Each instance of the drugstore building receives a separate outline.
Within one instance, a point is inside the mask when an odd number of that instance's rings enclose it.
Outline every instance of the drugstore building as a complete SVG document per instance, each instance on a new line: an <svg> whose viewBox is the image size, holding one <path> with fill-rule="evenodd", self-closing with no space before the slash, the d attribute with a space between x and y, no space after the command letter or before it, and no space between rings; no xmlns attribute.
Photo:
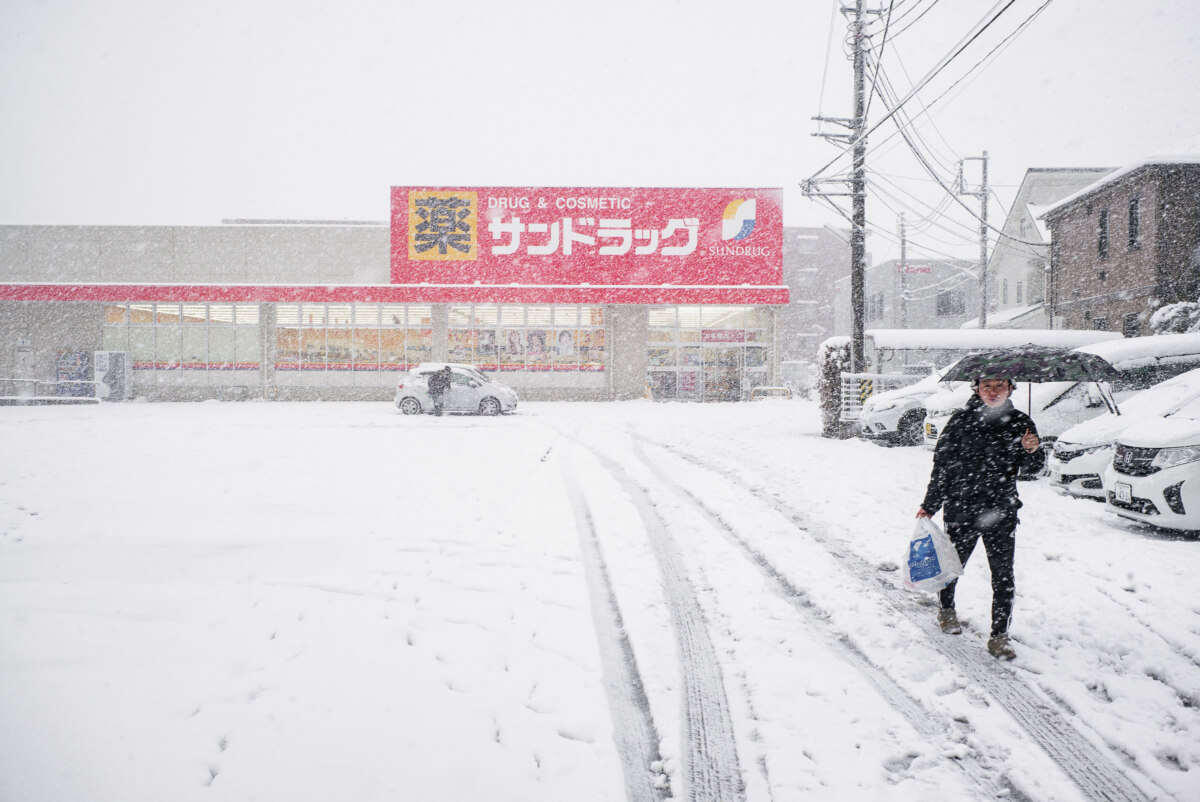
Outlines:
<svg viewBox="0 0 1200 802"><path fill-rule="evenodd" d="M38 381L38 393L76 394L111 364L127 364L127 379L115 395L156 400L383 400L391 397L398 374L425 361L469 362L496 373L526 400L610 400L643 397L711 402L745 399L753 386L778 382L777 310L789 301L782 275L782 209L779 189L731 189L395 187L389 223L232 221L212 227L60 226L1 226L0 237L0 395L14 395Z"/></svg>

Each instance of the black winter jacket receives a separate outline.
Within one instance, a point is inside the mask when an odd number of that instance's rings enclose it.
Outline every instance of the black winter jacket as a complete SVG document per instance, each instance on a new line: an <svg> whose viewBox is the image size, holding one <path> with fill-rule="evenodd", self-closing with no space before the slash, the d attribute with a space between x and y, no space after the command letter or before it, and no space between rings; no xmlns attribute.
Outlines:
<svg viewBox="0 0 1200 802"><path fill-rule="evenodd" d="M975 521L983 512L994 511L1014 516L1021 505L1015 483L1020 472L1037 473L1045 463L1044 449L1040 447L1032 454L1025 451L1020 441L1027 430L1037 435L1036 427L1030 417L1014 407L1009 399L996 409L987 407L976 393L966 405L951 416L939 438L934 453L932 475L921 507L932 516L942 507L944 521L965 522Z"/></svg>
<svg viewBox="0 0 1200 802"><path fill-rule="evenodd" d="M428 379L427 384L428 391L431 396L436 396L444 394L448 391L450 383L450 377L447 371L439 370L431 374Z"/></svg>

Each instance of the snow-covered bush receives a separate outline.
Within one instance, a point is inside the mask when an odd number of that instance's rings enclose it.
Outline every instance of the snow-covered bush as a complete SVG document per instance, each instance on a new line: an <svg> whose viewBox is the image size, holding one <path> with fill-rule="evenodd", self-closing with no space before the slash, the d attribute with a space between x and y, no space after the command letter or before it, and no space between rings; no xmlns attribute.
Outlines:
<svg viewBox="0 0 1200 802"><path fill-rule="evenodd" d="M845 424L840 420L841 408L841 373L850 369L851 359L851 349L850 338L845 336L836 336L824 340L818 348L817 361L819 367L818 386L819 401L822 418L822 433L823 437L843 438L851 436Z"/></svg>
<svg viewBox="0 0 1200 802"><path fill-rule="evenodd" d="M1162 306L1153 313L1149 320L1151 331L1155 334L1185 333L1189 332L1200 331L1200 303L1192 302L1179 302Z"/></svg>

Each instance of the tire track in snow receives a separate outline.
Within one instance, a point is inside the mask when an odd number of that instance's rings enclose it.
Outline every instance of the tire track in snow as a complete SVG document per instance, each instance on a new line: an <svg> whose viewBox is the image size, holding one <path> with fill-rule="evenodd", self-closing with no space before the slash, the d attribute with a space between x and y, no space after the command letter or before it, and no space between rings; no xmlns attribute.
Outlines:
<svg viewBox="0 0 1200 802"><path fill-rule="evenodd" d="M740 476L730 473L683 449L631 432L635 442L646 443L741 487L752 496L792 521L866 588L882 595L892 608L928 634L933 646L952 661L985 692L995 699L1089 799L1117 802L1144 802L1165 794L1156 788L1150 796L1108 756L1080 733L1061 713L1044 702L1012 668L1002 666L976 648L969 648L961 639L943 638L930 615L913 602L906 590L881 580L875 567L842 545L819 524L784 501L753 485ZM762 559L769 574L787 582L759 553L747 549L753 560ZM690 496L701 509L708 510L699 499Z"/></svg>
<svg viewBox="0 0 1200 802"><path fill-rule="evenodd" d="M1009 788L1005 780L981 762L977 752L962 738L955 739L952 735L957 729L928 710L878 666L848 637L837 629L825 611L809 599L807 594L776 569L765 555L755 549L722 517L645 455L639 438L635 437L634 453L661 482L693 507L733 544L740 553L763 574L789 604L804 616L807 624L823 635L823 643L846 664L858 672L876 691L880 698L897 712L930 744L947 743L944 752L963 755L952 763L963 771L988 797L997 798L1007 795Z"/></svg>
<svg viewBox="0 0 1200 802"><path fill-rule="evenodd" d="M626 634L618 601L602 555L592 513L571 465L564 465L562 473L581 542L585 574L591 598L606 688L614 726L614 736L624 772L627 798L631 802L657 802L671 797L667 775L655 768L660 762L658 747L660 742L632 647Z"/></svg>
<svg viewBox="0 0 1200 802"><path fill-rule="evenodd" d="M619 464L576 438L571 439L594 457L627 493L641 519L658 566L681 660L684 736L687 752L684 758L684 775L687 798L693 802L741 802L746 796L739 765L733 725L720 666L701 607L686 573L677 545L669 533L665 522L655 509L649 491L632 480Z"/></svg>

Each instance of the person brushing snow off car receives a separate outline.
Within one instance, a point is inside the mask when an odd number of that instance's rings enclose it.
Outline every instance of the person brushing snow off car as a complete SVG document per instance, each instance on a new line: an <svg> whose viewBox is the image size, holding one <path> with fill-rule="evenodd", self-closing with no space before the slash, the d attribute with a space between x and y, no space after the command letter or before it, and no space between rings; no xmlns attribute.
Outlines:
<svg viewBox="0 0 1200 802"><path fill-rule="evenodd" d="M450 367L446 366L431 374L428 379L428 391L433 403L435 416L442 416L445 396L449 390L452 381Z"/></svg>
<svg viewBox="0 0 1200 802"><path fill-rule="evenodd" d="M966 406L952 415L937 441L930 480L917 517L931 517L942 509L946 532L953 544L964 567L977 542L982 539L992 576L992 618L988 650L995 658L1009 660L1015 657L1008 635L1015 589L1014 573L1015 531L1018 521L1017 511L1021 506L1016 486L1018 473L1036 473L1044 466L1045 456L1033 420L1012 405L1013 382L1005 376L980 375ZM939 626L947 634L961 634L962 628L955 611L956 579L940 591Z"/></svg>

